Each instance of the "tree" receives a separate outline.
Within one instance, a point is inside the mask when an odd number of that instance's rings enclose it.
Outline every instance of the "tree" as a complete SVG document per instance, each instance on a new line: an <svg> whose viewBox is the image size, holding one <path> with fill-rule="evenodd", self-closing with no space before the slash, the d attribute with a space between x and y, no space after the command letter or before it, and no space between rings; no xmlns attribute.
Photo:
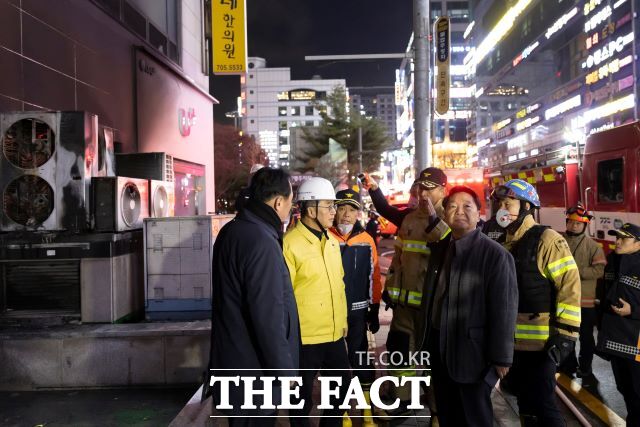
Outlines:
<svg viewBox="0 0 640 427"><path fill-rule="evenodd" d="M327 97L325 106L317 101L313 104L320 112L322 120L319 126L311 128L303 127L303 136L308 146L296 155L296 159L301 163L296 170L303 172L314 170L319 173L322 171L317 168L326 168L326 164L320 164L319 158L328 152L330 139L334 140L342 147L347 150L348 156L347 162L349 171L359 171L358 150L358 128L362 128L362 165L365 170L378 169L381 154L393 143L386 133L384 125L375 118L362 116L358 111L347 111L347 99L345 89L338 85Z"/></svg>
<svg viewBox="0 0 640 427"><path fill-rule="evenodd" d="M215 123L214 129L214 168L216 201L220 210L230 210L241 188L247 185L249 180L249 173L251 166L257 163L268 165L268 157L254 138L244 135L234 126Z"/></svg>

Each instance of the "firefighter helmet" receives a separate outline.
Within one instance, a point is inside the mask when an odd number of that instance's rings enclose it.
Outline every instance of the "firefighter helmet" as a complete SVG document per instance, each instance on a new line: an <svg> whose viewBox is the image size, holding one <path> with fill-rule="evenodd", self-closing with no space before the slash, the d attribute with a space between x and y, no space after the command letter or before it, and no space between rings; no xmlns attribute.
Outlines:
<svg viewBox="0 0 640 427"><path fill-rule="evenodd" d="M534 207L539 208L540 206L540 201L536 189L529 183L521 179L512 179L503 185L496 187L492 195L493 198L497 199L501 199L508 197L528 202Z"/></svg>

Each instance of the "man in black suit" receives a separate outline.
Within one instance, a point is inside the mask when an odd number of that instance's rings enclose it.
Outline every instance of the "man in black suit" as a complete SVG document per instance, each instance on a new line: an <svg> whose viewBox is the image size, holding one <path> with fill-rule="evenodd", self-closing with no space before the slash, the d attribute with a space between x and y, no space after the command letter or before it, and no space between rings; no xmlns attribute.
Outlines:
<svg viewBox="0 0 640 427"><path fill-rule="evenodd" d="M299 320L289 273L282 251L283 222L288 219L292 204L292 190L288 174L281 169L261 168L252 178L249 190L249 200L233 221L224 226L216 240L213 251L211 364L214 376L293 376L297 374L300 343ZM229 391L229 401L233 409L222 411L229 415L229 425L275 425L275 418L254 418L260 415L275 415L275 410L240 410L244 400L244 390L240 381L240 386L231 385ZM279 403L280 387L276 380L272 386L274 405ZM214 406L220 403L220 385L216 383L213 389ZM253 390L263 389L264 385L259 380ZM253 401L259 408L261 395Z"/></svg>
<svg viewBox="0 0 640 427"><path fill-rule="evenodd" d="M505 377L513 360L515 328L518 298L518 292L514 261L512 255L499 244L483 234L477 226L480 206L479 198L471 188L458 186L451 189L443 203L445 220L451 229L450 236L436 243L430 244L431 252L427 274L426 292L430 303L426 313L427 330L424 342L431 355L431 370L440 425L444 427L467 425L493 427L494 421L490 393L498 378Z"/></svg>

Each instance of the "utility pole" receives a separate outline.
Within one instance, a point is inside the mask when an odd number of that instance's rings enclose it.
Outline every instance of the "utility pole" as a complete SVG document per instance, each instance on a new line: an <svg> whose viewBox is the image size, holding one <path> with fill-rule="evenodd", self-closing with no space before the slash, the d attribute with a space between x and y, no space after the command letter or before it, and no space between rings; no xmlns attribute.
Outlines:
<svg viewBox="0 0 640 427"><path fill-rule="evenodd" d="M358 174L363 173L363 168L362 157L363 159L362 152L363 148L362 147L362 126L359 126L358 129L357 141L358 143L358 155L359 169Z"/></svg>
<svg viewBox="0 0 640 427"><path fill-rule="evenodd" d="M430 52L429 31L430 27L429 0L413 0L414 59L414 122L415 164L416 174L431 164L429 143L430 129L430 81L429 77L430 71Z"/></svg>

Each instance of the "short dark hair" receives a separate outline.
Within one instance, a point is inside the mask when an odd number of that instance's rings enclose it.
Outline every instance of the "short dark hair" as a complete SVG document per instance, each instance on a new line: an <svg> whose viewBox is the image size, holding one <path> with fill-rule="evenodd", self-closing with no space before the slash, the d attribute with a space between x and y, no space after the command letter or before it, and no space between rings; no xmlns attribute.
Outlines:
<svg viewBox="0 0 640 427"><path fill-rule="evenodd" d="M277 196L288 197L292 191L290 183L290 176L286 170L267 167L264 167L256 172L251 179L249 189L249 195L250 199L261 202L266 202Z"/></svg>
<svg viewBox="0 0 640 427"><path fill-rule="evenodd" d="M451 189L448 194L443 201L443 207L446 208L450 199L454 194L463 192L468 194L472 197L474 202L479 210L481 209L481 205L480 200L478 196L473 189L467 186L462 185L456 186Z"/></svg>

